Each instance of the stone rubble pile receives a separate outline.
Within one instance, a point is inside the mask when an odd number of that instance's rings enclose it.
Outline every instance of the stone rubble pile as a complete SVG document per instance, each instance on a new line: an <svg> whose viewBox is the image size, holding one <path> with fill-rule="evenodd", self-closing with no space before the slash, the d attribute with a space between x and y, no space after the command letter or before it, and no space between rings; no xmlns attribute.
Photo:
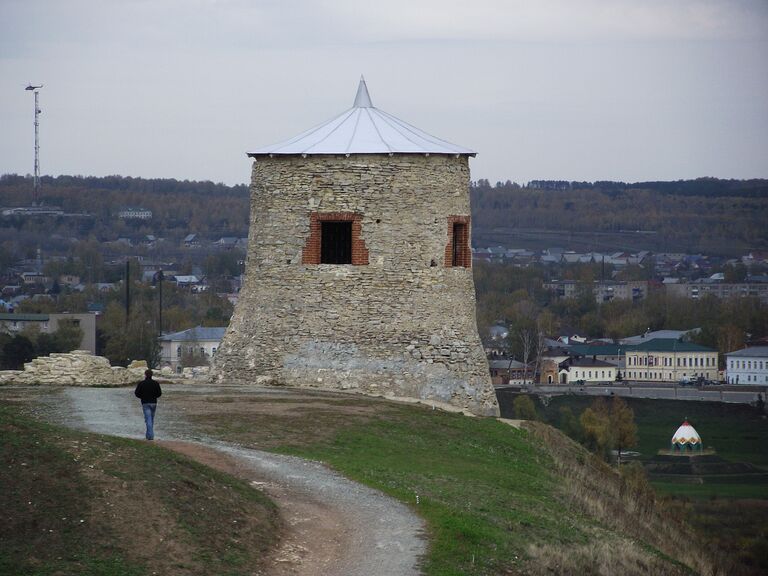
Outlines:
<svg viewBox="0 0 768 576"><path fill-rule="evenodd" d="M25 364L24 369L20 371L0 371L0 384L51 385L94 386L120 386L134 383L144 378L145 362L133 362L129 368L111 366L106 358L92 355L89 351L81 350L76 350L69 353L54 353L49 356L37 358Z"/></svg>

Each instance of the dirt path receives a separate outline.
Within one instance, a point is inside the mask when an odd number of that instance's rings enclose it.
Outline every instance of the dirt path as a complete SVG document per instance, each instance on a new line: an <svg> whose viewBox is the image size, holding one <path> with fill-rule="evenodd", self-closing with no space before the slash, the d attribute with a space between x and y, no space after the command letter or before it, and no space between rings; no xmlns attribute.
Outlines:
<svg viewBox="0 0 768 576"><path fill-rule="evenodd" d="M426 550L423 521L401 503L369 488L348 480L317 462L245 448L200 436L179 411L163 413L161 403L155 430L160 444L189 456L205 464L240 477L268 494L278 505L286 528L280 544L268 560L263 576L402 576L419 574L418 562ZM133 401L131 391L126 389L67 388L44 398L50 418L66 425L99 433L138 438L143 437L143 422L138 403ZM184 387L175 385L168 396L185 394ZM198 394L204 391L197 386L185 392Z"/></svg>

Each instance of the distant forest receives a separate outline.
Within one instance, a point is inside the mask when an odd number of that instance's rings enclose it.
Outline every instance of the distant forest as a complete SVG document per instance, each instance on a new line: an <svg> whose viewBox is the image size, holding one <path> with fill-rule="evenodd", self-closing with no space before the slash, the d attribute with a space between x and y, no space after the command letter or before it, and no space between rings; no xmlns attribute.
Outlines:
<svg viewBox="0 0 768 576"><path fill-rule="evenodd" d="M542 240L545 236L549 246L574 247L568 243L577 242L587 247L594 238L594 248L645 249L656 251L695 252L717 255L737 255L753 249L768 249L768 180L726 180L703 178L673 182L644 182L640 183L598 182L533 181L524 187L508 181L491 186L487 180L479 180L471 185L472 212L475 236L480 236L486 244L495 242L504 245L528 243L530 247L543 248ZM540 231L559 231L559 235L541 234Z"/></svg>
<svg viewBox="0 0 768 576"><path fill-rule="evenodd" d="M82 218L62 217L46 220L46 232L81 238L92 237L99 241L110 241L122 237L136 238L148 234L175 239L194 233L207 238L216 238L222 236L248 236L248 187L244 185L229 186L220 183L167 179L148 179L117 176L98 177L66 176L50 177L41 177L40 203L50 207L59 207L68 213L87 213L93 217ZM29 176L3 175L0 179L0 207L30 206L32 198L32 180ZM118 220L118 212L124 207L140 207L150 209L153 214L151 220ZM40 228L36 218L6 217L2 219L2 228L12 227L27 231Z"/></svg>
<svg viewBox="0 0 768 576"><path fill-rule="evenodd" d="M558 246L568 249L581 247L696 252L718 255L737 255L753 249L768 250L768 179L730 180L702 178L670 182L577 182L536 180L522 186L509 181L492 185L482 178L470 186L475 241L477 245L497 244L538 248ZM189 233L196 233L205 238L224 236L246 236L248 225L248 187L244 185L228 186L221 183L124 177L45 176L41 180L41 201L47 206L58 206L70 213L86 212L93 216L85 218L60 218L45 223L45 233L108 241L122 236L134 238L146 234L178 239ZM0 206L5 207L30 205L32 181L29 176L3 175L0 179ZM127 206L148 208L154 213L151 221L118 221L116 212ZM1 226L29 232L42 225L34 219L4 217Z"/></svg>

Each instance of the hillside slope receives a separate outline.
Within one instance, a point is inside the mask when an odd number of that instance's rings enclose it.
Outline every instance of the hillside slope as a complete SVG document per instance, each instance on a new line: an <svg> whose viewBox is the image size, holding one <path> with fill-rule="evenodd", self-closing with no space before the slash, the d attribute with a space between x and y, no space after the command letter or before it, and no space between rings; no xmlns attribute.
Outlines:
<svg viewBox="0 0 768 576"><path fill-rule="evenodd" d="M320 392L281 390L244 392L231 389L208 395L179 397L176 405L203 433L250 447L297 455L325 462L346 476L387 493L412 506L429 523L430 549L424 564L425 575L550 574L715 574L715 568L705 549L680 521L668 516L641 482L628 481L555 429L540 423L525 423L521 430L492 419L475 418L370 398Z"/></svg>
<svg viewBox="0 0 768 576"><path fill-rule="evenodd" d="M222 574L232 576L252 574L275 541L279 526L276 509L263 495L245 483L205 467L189 459L146 442L89 434L52 426L24 415L25 407L2 400L0 410L0 574L47 576L139 576L159 573L167 576Z"/></svg>
<svg viewBox="0 0 768 576"><path fill-rule="evenodd" d="M297 455L326 463L348 477L403 501L426 520L429 549L422 565L425 575L622 574L650 575L717 574L715 561L683 522L667 514L641 480L625 479L555 429L540 423L524 422L517 428L493 419L475 418L381 399L318 391L232 387L165 387L163 414L184 422L186 433L214 438L252 448ZM6 422L7 411L2 414L4 440L2 480L5 510L3 538L15 543L0 562L37 563L36 549L51 550L45 558L52 574L62 560L81 563L90 558L132 567L132 571L63 570L63 574L143 574L147 557L136 557L129 534L144 524L136 514L130 490L143 489L165 515L159 525L169 525L177 543L163 573L221 573L220 562L232 562L229 572L237 574L246 553L256 560L269 544L274 520L267 502L254 507L228 476L218 475L145 443L90 435L79 437L70 431ZM56 518L74 518L79 507L89 510L84 519L100 518L99 531L89 533L88 541L72 540L80 529ZM215 514L197 513L221 493L227 494ZM39 528L52 529L71 540L59 543ZM150 555L163 553L157 542L149 542ZM120 515L98 515L119 505ZM204 536L213 531L222 536L209 543ZM27 500L38 503L32 510L21 505ZM247 520L248 543L240 531ZM30 461L36 473L27 477ZM42 446L48 455L34 455ZM55 543L47 549L41 539Z"/></svg>

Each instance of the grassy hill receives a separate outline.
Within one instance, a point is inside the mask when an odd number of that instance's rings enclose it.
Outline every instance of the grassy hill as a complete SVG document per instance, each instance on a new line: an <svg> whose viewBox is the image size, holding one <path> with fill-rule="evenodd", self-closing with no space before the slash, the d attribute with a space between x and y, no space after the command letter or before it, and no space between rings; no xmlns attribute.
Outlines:
<svg viewBox="0 0 768 576"><path fill-rule="evenodd" d="M668 513L682 517L708 541L711 548L734 563L729 569L728 574L764 574L768 569L768 482L766 474L718 474L676 478L665 476L651 477L652 486L662 497L661 501ZM712 402L626 398L634 413L638 429L639 460L643 462L653 458L659 450L668 448L672 435L686 418L701 435L704 445L715 449L718 456L732 462L748 463L768 472L768 420L749 405ZM577 417L594 400L590 396L563 396L551 397L546 403L536 402L542 420L554 426L564 425L563 409L568 409ZM514 395L506 392L499 393L502 415L510 413Z"/></svg>
<svg viewBox="0 0 768 576"><path fill-rule="evenodd" d="M250 575L274 541L279 523L274 505L246 484L150 443L82 433L48 425L23 415L21 407L2 401L0 409L0 574L11 576L141 576L151 574L176 575Z"/></svg>
<svg viewBox="0 0 768 576"><path fill-rule="evenodd" d="M219 392L164 394L165 410L183 411L200 433L256 448L298 455L324 461L345 475L376 488L408 504L427 521L430 546L423 568L426 575L619 574L713 574L728 563L712 556L701 540L634 475L622 477L554 428L540 423L523 423L519 429L492 419L473 418L379 399L328 393L282 390L264 394L224 388ZM0 573L119 575L146 574L149 566L163 574L239 574L273 544L274 509L244 484L148 443L78 433L42 424L21 415L17 406L4 406L1 414L0 535L4 543L0 559ZM162 557L162 567L151 564L156 555ZM141 512L148 508L154 512L148 521Z"/></svg>
<svg viewBox="0 0 768 576"><path fill-rule="evenodd" d="M325 461L346 476L390 494L414 508L428 522L431 548L423 569L428 575L553 574L662 574L713 573L714 561L676 517L668 516L643 483L625 479L552 427L530 422L519 429L492 419L474 418L380 400L339 394L287 392L259 396L230 392L178 404L206 434L254 447Z"/></svg>

